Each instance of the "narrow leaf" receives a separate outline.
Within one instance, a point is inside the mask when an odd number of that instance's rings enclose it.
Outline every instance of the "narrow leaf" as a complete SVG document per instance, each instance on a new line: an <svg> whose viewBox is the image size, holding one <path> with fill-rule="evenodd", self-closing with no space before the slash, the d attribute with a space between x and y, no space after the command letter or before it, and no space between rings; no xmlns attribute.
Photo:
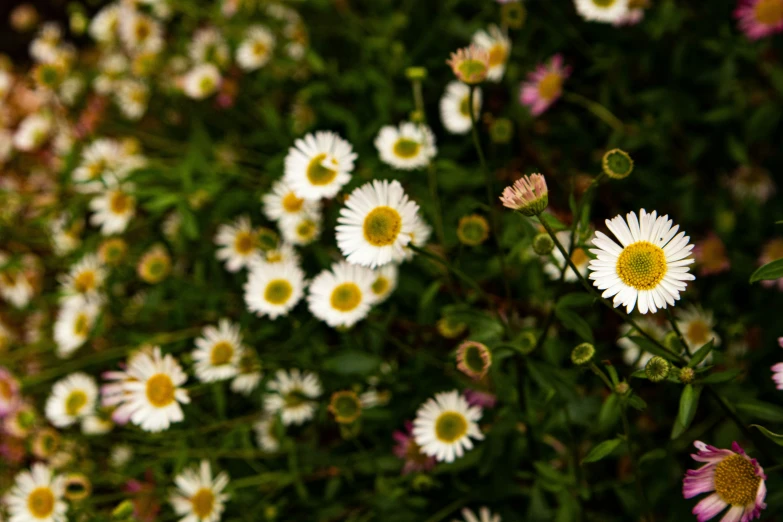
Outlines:
<svg viewBox="0 0 783 522"><path fill-rule="evenodd" d="M783 446L783 435L772 432L766 428L760 425L753 424L750 426L758 429L769 439L778 445Z"/></svg>
<svg viewBox="0 0 783 522"><path fill-rule="evenodd" d="M688 364L688 367L694 368L699 364L707 357L714 347L714 339L712 339L697 350L692 357Z"/></svg>
<svg viewBox="0 0 783 522"><path fill-rule="evenodd" d="M748 401L736 404L736 409L753 417L770 422L783 422L783 408L773 404L760 401Z"/></svg>
<svg viewBox="0 0 783 522"><path fill-rule="evenodd" d="M699 399L701 391L701 387L688 384L684 387L681 395L678 416L672 431L672 439L679 437L690 425L697 411Z"/></svg>
<svg viewBox="0 0 783 522"><path fill-rule="evenodd" d="M622 442L622 440L618 438L617 438L604 441L592 448L582 461L582 464L594 462L601 460L613 452Z"/></svg>
<svg viewBox="0 0 783 522"><path fill-rule="evenodd" d="M704 378L699 380L700 383L705 384L718 384L733 381L741 372L741 370L737 368L729 370L723 372L719 372L711 374Z"/></svg>
<svg viewBox="0 0 783 522"><path fill-rule="evenodd" d="M757 269L750 277L750 283L752 283L763 280L774 280L783 277L783 258L782 258L766 264Z"/></svg>
<svg viewBox="0 0 783 522"><path fill-rule="evenodd" d="M651 353L651 354L660 356L670 361L676 362L676 356L672 353L659 347L654 343L643 337L636 336L632 336L628 338L635 343L644 351Z"/></svg>

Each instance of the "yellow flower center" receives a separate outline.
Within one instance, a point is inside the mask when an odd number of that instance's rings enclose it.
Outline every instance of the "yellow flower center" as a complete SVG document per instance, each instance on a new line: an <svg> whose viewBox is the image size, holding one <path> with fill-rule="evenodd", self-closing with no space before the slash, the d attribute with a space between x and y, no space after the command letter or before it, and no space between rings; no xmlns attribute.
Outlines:
<svg viewBox="0 0 783 522"><path fill-rule="evenodd" d="M284 196L281 203L285 211L291 213L295 213L301 210L304 200L296 196L293 192L290 192Z"/></svg>
<svg viewBox="0 0 783 522"><path fill-rule="evenodd" d="M158 373L148 379L146 385L146 395L149 402L156 408L163 408L175 401L175 387L170 377L166 374L162 373Z"/></svg>
<svg viewBox="0 0 783 522"><path fill-rule="evenodd" d="M754 9L754 14L757 21L764 25L775 25L783 21L783 0L761 0L756 5Z"/></svg>
<svg viewBox="0 0 783 522"><path fill-rule="evenodd" d="M295 389L285 395L284 400L286 407L293 409L303 405L308 401L301 389Z"/></svg>
<svg viewBox="0 0 783 522"><path fill-rule="evenodd" d="M10 382L3 378L0 382L0 397L7 401L13 397L13 391Z"/></svg>
<svg viewBox="0 0 783 522"><path fill-rule="evenodd" d="M282 261L283 259L282 253L280 251L274 250L276 251L271 251L267 252L266 259L268 263L278 263Z"/></svg>
<svg viewBox="0 0 783 522"><path fill-rule="evenodd" d="M373 283L371 287L372 290L375 295L381 295L385 294L390 286L390 282L387 278L383 276L379 276Z"/></svg>
<svg viewBox="0 0 783 522"><path fill-rule="evenodd" d="M708 336L710 330L708 325L704 321L696 319L690 322L685 333L685 337L689 340L692 345L699 346L704 345L709 340Z"/></svg>
<svg viewBox="0 0 783 522"><path fill-rule="evenodd" d="M250 231L241 231L236 234L234 244L234 248L236 252L242 255L249 255L256 247L256 235Z"/></svg>
<svg viewBox="0 0 783 522"><path fill-rule="evenodd" d="M300 222L297 226L296 232L298 237L304 240L309 240L314 236L317 229L315 223L311 220L307 219Z"/></svg>
<svg viewBox="0 0 783 522"><path fill-rule="evenodd" d="M55 504L55 498L52 490L48 487L38 487L32 491L28 497L28 510L33 516L39 519L43 519L47 518L53 513Z"/></svg>
<svg viewBox="0 0 783 522"><path fill-rule="evenodd" d="M95 272L91 270L81 272L74 277L73 285L75 290L80 293L85 293L95 288L97 280Z"/></svg>
<svg viewBox="0 0 783 522"><path fill-rule="evenodd" d="M257 41L253 43L252 50L253 54L258 57L262 57L267 54L268 48L262 41Z"/></svg>
<svg viewBox="0 0 783 522"><path fill-rule="evenodd" d="M334 288L330 300L331 306L335 309L342 312L348 312L356 308L362 302L362 293L358 286L354 283L349 282L347 283L343 283Z"/></svg>
<svg viewBox="0 0 783 522"><path fill-rule="evenodd" d="M232 359L234 352L234 348L232 344L226 341L218 341L212 348L210 355L210 361L213 366L218 366L226 364Z"/></svg>
<svg viewBox="0 0 783 522"><path fill-rule="evenodd" d="M144 19L139 19L136 24L134 29L136 39L140 42L143 42L151 33L151 28L149 22Z"/></svg>
<svg viewBox="0 0 783 522"><path fill-rule="evenodd" d="M210 488L200 488L191 498L192 510L195 515L201 519L209 517L213 510L215 501L215 496Z"/></svg>
<svg viewBox="0 0 783 522"><path fill-rule="evenodd" d="M80 313L77 317L74 323L73 331L76 336L81 337L85 337L88 333L90 325L90 321L88 316L84 313Z"/></svg>
<svg viewBox="0 0 783 522"><path fill-rule="evenodd" d="M607 8L612 6L617 0L592 0L595 5L602 8Z"/></svg>
<svg viewBox="0 0 783 522"><path fill-rule="evenodd" d="M638 290L651 290L659 284L667 273L667 265L664 252L661 248L646 241L639 241L624 248L617 260L616 269L618 275L622 282L629 286Z"/></svg>
<svg viewBox="0 0 783 522"><path fill-rule="evenodd" d="M313 158L310 162L307 169L307 177L311 184L318 186L327 185L333 181L337 175L337 171L325 167L321 164L327 157L327 153L321 153Z"/></svg>
<svg viewBox="0 0 783 522"><path fill-rule="evenodd" d="M764 255L771 260L775 260L783 258L783 239L774 239L768 243L764 250Z"/></svg>
<svg viewBox="0 0 783 522"><path fill-rule="evenodd" d="M72 417L77 416L81 410L87 403L87 394L81 390L73 390L67 397L65 401L65 409L67 414Z"/></svg>
<svg viewBox="0 0 783 522"><path fill-rule="evenodd" d="M447 411L440 414L435 423L435 434L439 441L447 443L453 443L466 435L468 428L468 422L462 414L452 411Z"/></svg>
<svg viewBox="0 0 783 522"><path fill-rule="evenodd" d="M507 51L505 46L501 43L495 43L489 51L489 66L494 67L505 63L507 55Z"/></svg>
<svg viewBox="0 0 783 522"><path fill-rule="evenodd" d="M394 154L399 157L405 159L409 159L418 156L421 144L411 139L405 138L400 138L394 145L393 150Z"/></svg>
<svg viewBox="0 0 783 522"><path fill-rule="evenodd" d="M198 85L201 92L205 93L210 92L215 88L215 82L213 77L209 76L203 76L200 80Z"/></svg>
<svg viewBox="0 0 783 522"><path fill-rule="evenodd" d="M132 204L132 198L128 195L120 191L116 191L111 194L109 201L109 206L112 213L120 215L125 213L131 208Z"/></svg>
<svg viewBox="0 0 783 522"><path fill-rule="evenodd" d="M462 100L460 103L460 110L459 108L461 115L462 115L466 117L470 117L469 106L470 104L469 99L469 95L466 95Z"/></svg>
<svg viewBox="0 0 783 522"><path fill-rule="evenodd" d="M761 479L756 473L755 467L748 459L741 455L735 454L724 459L716 465L714 476L715 491L724 502L737 506L744 506L754 503Z"/></svg>
<svg viewBox="0 0 783 522"><path fill-rule="evenodd" d="M264 299L268 302L275 305L281 305L287 302L293 293L293 287L289 281L285 279L276 279L269 282L264 293Z"/></svg>
<svg viewBox="0 0 783 522"><path fill-rule="evenodd" d="M584 249L580 248L575 248L571 255L571 260L574 264L574 265L578 267L588 262L589 258L586 253Z"/></svg>
<svg viewBox="0 0 783 522"><path fill-rule="evenodd" d="M401 230L402 219L398 211L388 206L381 206L374 209L368 213L364 220L363 229L365 239L372 245L378 247L391 245L395 242Z"/></svg>
<svg viewBox="0 0 783 522"><path fill-rule="evenodd" d="M551 100L560 95L562 88L562 83L563 79L560 73L552 71L545 75L539 83L538 88L539 96L545 100Z"/></svg>

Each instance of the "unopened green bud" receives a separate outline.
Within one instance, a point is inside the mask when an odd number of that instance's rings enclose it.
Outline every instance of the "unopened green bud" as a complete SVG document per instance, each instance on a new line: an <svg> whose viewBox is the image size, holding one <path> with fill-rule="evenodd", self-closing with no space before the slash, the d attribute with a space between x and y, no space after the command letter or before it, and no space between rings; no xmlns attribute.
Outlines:
<svg viewBox="0 0 783 522"><path fill-rule="evenodd" d="M537 343L537 337L533 332L529 331L525 331L520 334L516 339L516 345L521 352L526 355L531 353L535 350Z"/></svg>
<svg viewBox="0 0 783 522"><path fill-rule="evenodd" d="M501 11L501 21L506 26L513 29L518 29L522 27L527 17L527 12L525 6L520 2L510 2L503 4Z"/></svg>
<svg viewBox="0 0 783 522"><path fill-rule="evenodd" d="M659 382L664 380L668 376L671 366L667 360L659 356L653 356L647 363L645 367L645 373L651 382Z"/></svg>
<svg viewBox="0 0 783 522"><path fill-rule="evenodd" d="M684 384L688 384L692 383L695 377L695 373L693 369L687 367L681 369L679 373L679 380Z"/></svg>
<svg viewBox="0 0 783 522"><path fill-rule="evenodd" d="M627 382L622 382L618 384L617 384L614 390L616 394L621 395L625 395L630 391L630 387Z"/></svg>
<svg viewBox="0 0 783 522"><path fill-rule="evenodd" d="M683 347L681 342L677 333L673 331L666 333L663 342L664 346L672 353L679 354L683 351Z"/></svg>
<svg viewBox="0 0 783 522"><path fill-rule="evenodd" d="M614 149L607 152L603 157L602 164L603 172L612 179L623 179L630 175L633 169L634 163L630 156L625 152L619 149Z"/></svg>
<svg viewBox="0 0 783 522"><path fill-rule="evenodd" d="M409 80L424 80L427 76L427 69L423 67L408 67L405 72L406 76Z"/></svg>
<svg viewBox="0 0 783 522"><path fill-rule="evenodd" d="M511 121L505 118L498 118L493 121L489 129L491 139L494 143L501 144L506 144L511 140L513 133L513 125Z"/></svg>
<svg viewBox="0 0 783 522"><path fill-rule="evenodd" d="M415 110L410 113L409 117L411 122L414 123L424 123L426 120L424 112L419 110Z"/></svg>
<svg viewBox="0 0 783 522"><path fill-rule="evenodd" d="M548 233L539 233L533 240L533 249L538 255L542 256L547 255L551 253L554 247L554 242L551 237Z"/></svg>
<svg viewBox="0 0 783 522"><path fill-rule="evenodd" d="M572 350L571 357L572 362L576 365L584 365L590 362L595 354L595 350L593 345L589 343L581 343Z"/></svg>
<svg viewBox="0 0 783 522"><path fill-rule="evenodd" d="M125 500L116 507L112 512L112 518L122 520L127 518L131 516L134 512L134 506L132 500Z"/></svg>

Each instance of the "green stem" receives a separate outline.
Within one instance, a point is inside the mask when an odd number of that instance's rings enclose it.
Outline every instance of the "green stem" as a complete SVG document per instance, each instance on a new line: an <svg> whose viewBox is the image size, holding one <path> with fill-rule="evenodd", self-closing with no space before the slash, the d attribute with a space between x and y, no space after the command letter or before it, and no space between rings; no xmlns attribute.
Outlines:
<svg viewBox="0 0 783 522"><path fill-rule="evenodd" d="M689 357L689 359L692 355L691 350L679 328L672 313L670 308L667 308L666 311L668 319L674 331L677 335L681 343L684 347Z"/></svg>
<svg viewBox="0 0 783 522"><path fill-rule="evenodd" d="M508 273L506 269L505 256L500 243L500 239L501 231L495 205L493 183L492 177L485 158L479 137L474 106L474 99L476 87L471 84L469 98L469 110L471 121L473 143L480 161L481 166L484 173L487 197L487 203L489 207L494 239L498 253L501 271L506 298L510 303L512 296L509 281Z"/></svg>
<svg viewBox="0 0 783 522"><path fill-rule="evenodd" d="M640 501L642 505L642 511L648 515L646 519L649 522L653 521L653 515L646 497L641 478L639 464L633 449L630 427L627 414L627 409L624 404L621 409L621 413L626 443L628 451L633 467L633 472Z"/></svg>
<svg viewBox="0 0 783 522"><path fill-rule="evenodd" d="M620 120L604 106L579 94L571 92L565 92L562 97L567 101L574 103L583 107L614 129L621 132L624 131L625 126L621 120Z"/></svg>
<svg viewBox="0 0 783 522"><path fill-rule="evenodd" d="M422 248L409 244L408 247L415 252L429 259L436 261L467 283L475 290L489 303L493 303L493 301L490 297L474 279L459 269L451 265L448 260L439 256L433 254Z"/></svg>
<svg viewBox="0 0 783 522"><path fill-rule="evenodd" d="M596 375L600 377L609 390L610 392L614 393L615 389L613 385L609 379L601 369L593 362L590 363L590 368Z"/></svg>

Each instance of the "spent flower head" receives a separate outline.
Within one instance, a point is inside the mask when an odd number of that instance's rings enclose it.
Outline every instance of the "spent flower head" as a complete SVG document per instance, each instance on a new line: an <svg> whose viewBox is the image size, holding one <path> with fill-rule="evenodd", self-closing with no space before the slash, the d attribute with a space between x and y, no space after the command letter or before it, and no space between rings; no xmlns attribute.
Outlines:
<svg viewBox="0 0 783 522"><path fill-rule="evenodd" d="M620 149L612 149L605 153L602 160L602 169L605 174L611 178L616 179L623 179L630 175L633 170L634 163L629 154Z"/></svg>
<svg viewBox="0 0 783 522"><path fill-rule="evenodd" d="M451 68L457 78L468 85L474 85L482 83L486 78L489 70L490 60L489 51L472 43L469 47L462 48L451 54L450 59L446 62Z"/></svg>

